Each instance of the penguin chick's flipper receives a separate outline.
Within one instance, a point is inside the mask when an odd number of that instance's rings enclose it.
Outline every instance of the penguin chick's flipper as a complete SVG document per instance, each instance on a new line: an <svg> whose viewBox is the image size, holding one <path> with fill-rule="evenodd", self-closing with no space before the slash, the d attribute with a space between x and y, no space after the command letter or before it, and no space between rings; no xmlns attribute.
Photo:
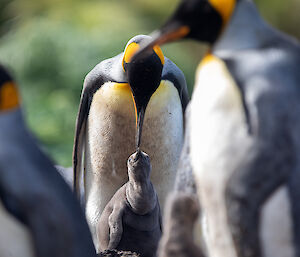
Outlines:
<svg viewBox="0 0 300 257"><path fill-rule="evenodd" d="M123 213L124 208L118 205L116 205L113 210L109 217L109 238L110 236L109 240L108 249L113 250L111 249L116 249L120 242L122 237L123 231L122 219Z"/></svg>
<svg viewBox="0 0 300 257"><path fill-rule="evenodd" d="M168 196L167 207L164 218L164 224L165 224L162 238L159 245L158 254L159 257L204 257L202 251L195 243L193 237L193 232L194 226L199 214L199 206L197 197L193 194L182 192L175 192L177 193L172 193Z"/></svg>
<svg viewBox="0 0 300 257"><path fill-rule="evenodd" d="M74 191L80 199L80 177L82 176L81 171L81 164L83 156L83 150L85 134L86 123L93 95L104 83L110 81L114 81L106 76L101 72L103 68L102 67L102 63L100 63L87 75L84 81L83 91L81 97L76 123L73 153L73 168L74 176L73 185Z"/></svg>
<svg viewBox="0 0 300 257"><path fill-rule="evenodd" d="M295 161L291 147L291 140L288 136L288 133L282 133L273 139L274 141L264 142L264 140L258 141L250 150L248 154L248 160L244 160L240 166L236 168L236 170L229 180L226 189L225 194L229 225L238 256L251 257L262 257L259 238L259 219L261 208L264 203L273 192L281 185L285 183L291 171Z"/></svg>

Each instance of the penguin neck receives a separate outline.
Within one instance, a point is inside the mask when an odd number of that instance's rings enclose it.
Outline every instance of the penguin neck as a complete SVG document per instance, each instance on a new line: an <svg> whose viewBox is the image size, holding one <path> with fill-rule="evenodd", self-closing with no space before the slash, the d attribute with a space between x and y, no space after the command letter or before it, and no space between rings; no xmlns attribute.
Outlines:
<svg viewBox="0 0 300 257"><path fill-rule="evenodd" d="M9 139L10 137L14 137L18 134L22 133L23 134L26 129L25 125L21 108L15 108L17 109L5 112L4 112L0 114L0 142L2 142L1 138L2 139Z"/></svg>
<svg viewBox="0 0 300 257"><path fill-rule="evenodd" d="M215 53L228 50L240 50L257 48L263 45L270 40L274 33L273 29L263 20L257 9L252 1L248 0L242 0L238 2L231 19L228 24L226 28L220 37L217 41L212 48L212 52Z"/></svg>
<svg viewBox="0 0 300 257"><path fill-rule="evenodd" d="M129 180L126 189L126 196L127 200L130 205L131 209L137 214L141 215L145 215L146 214L155 208L157 199L155 191L153 186L150 180L149 176L146 177L142 179L138 179L133 175L129 173Z"/></svg>

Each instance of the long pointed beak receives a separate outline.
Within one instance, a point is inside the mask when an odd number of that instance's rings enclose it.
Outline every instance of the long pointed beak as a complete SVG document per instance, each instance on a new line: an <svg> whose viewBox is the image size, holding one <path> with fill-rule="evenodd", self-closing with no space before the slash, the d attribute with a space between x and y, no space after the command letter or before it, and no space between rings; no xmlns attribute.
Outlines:
<svg viewBox="0 0 300 257"><path fill-rule="evenodd" d="M190 28L187 26L182 25L178 23L169 23L171 24L167 24L162 28L151 33L150 35L153 39L140 45L140 50L134 55L133 59L138 58L146 51L152 50L155 45L162 45L166 43L172 42L184 37L190 32Z"/></svg>
<svg viewBox="0 0 300 257"><path fill-rule="evenodd" d="M144 116L145 112L144 107L141 107L139 111L138 109L138 117L137 124L136 129L137 127L136 134L136 144L137 150L139 150L141 142L142 132L143 124L144 120Z"/></svg>
<svg viewBox="0 0 300 257"><path fill-rule="evenodd" d="M145 107L141 106L137 106L135 99L133 95L132 93L132 97L134 105L135 112L136 124L136 147L138 152L140 147L141 142L142 130L144 118L145 111Z"/></svg>

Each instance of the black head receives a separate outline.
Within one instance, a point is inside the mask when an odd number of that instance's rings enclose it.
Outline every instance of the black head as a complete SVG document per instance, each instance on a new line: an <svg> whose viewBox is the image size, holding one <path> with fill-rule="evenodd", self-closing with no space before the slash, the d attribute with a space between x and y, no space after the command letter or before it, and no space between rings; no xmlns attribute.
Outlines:
<svg viewBox="0 0 300 257"><path fill-rule="evenodd" d="M127 45L124 52L123 63L122 63L124 71L125 71L128 79L128 82L131 88L134 100L136 110L137 132L137 149L140 145L141 136L142 130L143 120L147 105L151 97L158 87L159 87L164 63L164 56L159 46L155 46L148 50L143 52L139 59L132 60L133 55L140 49L141 42L143 44L145 44L153 39L149 36L139 35L130 40Z"/></svg>
<svg viewBox="0 0 300 257"><path fill-rule="evenodd" d="M189 38L213 44L215 42L230 19L234 9L238 0L182 0L173 14L161 28L152 34L153 40L147 44L143 45L142 49L138 53L133 59L140 58L139 55L156 45L161 45L165 43L175 41L184 38Z"/></svg>
<svg viewBox="0 0 300 257"><path fill-rule="evenodd" d="M20 100L19 99L18 89L11 76L4 67L0 65L0 113L2 112L11 110L16 108L19 107Z"/></svg>

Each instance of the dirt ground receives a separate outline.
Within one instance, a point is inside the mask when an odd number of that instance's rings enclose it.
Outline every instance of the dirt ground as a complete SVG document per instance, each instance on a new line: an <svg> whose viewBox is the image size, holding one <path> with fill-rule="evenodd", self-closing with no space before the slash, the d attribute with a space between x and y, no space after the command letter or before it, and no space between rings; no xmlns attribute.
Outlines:
<svg viewBox="0 0 300 257"><path fill-rule="evenodd" d="M128 251L123 251L111 250L107 250L98 254L98 257L140 257L140 255L136 253Z"/></svg>

